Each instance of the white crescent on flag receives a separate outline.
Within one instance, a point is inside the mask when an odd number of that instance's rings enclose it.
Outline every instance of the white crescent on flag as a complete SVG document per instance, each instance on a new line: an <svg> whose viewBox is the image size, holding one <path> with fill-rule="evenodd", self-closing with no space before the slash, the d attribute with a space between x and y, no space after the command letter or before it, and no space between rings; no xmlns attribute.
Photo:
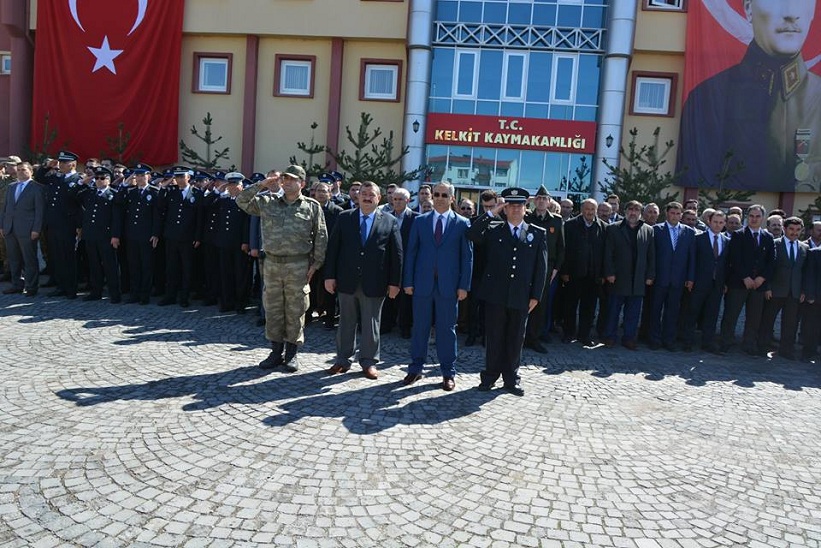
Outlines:
<svg viewBox="0 0 821 548"><path fill-rule="evenodd" d="M129 36L139 27L143 20L147 9L148 0L138 0L138 12L136 20L132 28L128 34Z"/></svg>
<svg viewBox="0 0 821 548"><path fill-rule="evenodd" d="M85 30L80 21L77 9L77 0L68 0L68 3L70 11L74 20L80 29L85 33Z"/></svg>

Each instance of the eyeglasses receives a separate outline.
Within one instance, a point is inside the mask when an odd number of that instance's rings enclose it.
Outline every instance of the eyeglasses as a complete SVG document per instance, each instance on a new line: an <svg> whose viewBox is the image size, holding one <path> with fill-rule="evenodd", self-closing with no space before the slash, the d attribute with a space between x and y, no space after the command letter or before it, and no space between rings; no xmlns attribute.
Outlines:
<svg viewBox="0 0 821 548"><path fill-rule="evenodd" d="M451 196L447 193L443 193L435 192L433 193L433 197L440 198L446 198Z"/></svg>
<svg viewBox="0 0 821 548"><path fill-rule="evenodd" d="M460 210L471 210L472 208L468 206L464 206L460 207Z"/></svg>
<svg viewBox="0 0 821 548"><path fill-rule="evenodd" d="M110 177L106 176L96 176L95 179L98 180L102 180L107 179Z"/></svg>

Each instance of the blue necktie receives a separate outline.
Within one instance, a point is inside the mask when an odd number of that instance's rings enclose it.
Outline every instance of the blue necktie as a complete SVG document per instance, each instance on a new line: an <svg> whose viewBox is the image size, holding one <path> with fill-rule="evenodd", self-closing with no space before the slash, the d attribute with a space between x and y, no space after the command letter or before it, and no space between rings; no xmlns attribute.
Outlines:
<svg viewBox="0 0 821 548"><path fill-rule="evenodd" d="M518 234L519 228L518 226L514 226L513 229L513 234L514 240L518 240Z"/></svg>
<svg viewBox="0 0 821 548"><path fill-rule="evenodd" d="M368 233L368 229L367 225L368 215L364 215L361 222L360 227L360 233L362 246L364 247L367 239Z"/></svg>
<svg viewBox="0 0 821 548"><path fill-rule="evenodd" d="M437 245L441 243L443 232L443 224L442 215L439 215L436 225L434 235L435 241Z"/></svg>
<svg viewBox="0 0 821 548"><path fill-rule="evenodd" d="M17 189L16 187L15 202L19 201L20 194L21 195L24 188L24 184L18 184Z"/></svg>
<svg viewBox="0 0 821 548"><path fill-rule="evenodd" d="M673 250L675 251L679 234L679 227L677 224L675 227L671 227L670 233L672 245Z"/></svg>

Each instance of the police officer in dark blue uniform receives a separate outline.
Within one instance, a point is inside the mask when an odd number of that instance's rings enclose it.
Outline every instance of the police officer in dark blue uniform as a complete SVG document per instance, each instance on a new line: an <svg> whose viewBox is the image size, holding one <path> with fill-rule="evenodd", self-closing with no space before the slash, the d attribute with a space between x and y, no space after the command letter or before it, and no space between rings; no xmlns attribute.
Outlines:
<svg viewBox="0 0 821 548"><path fill-rule="evenodd" d="M119 246L122 229L122 207L115 199L117 193L110 186L113 171L101 166L95 168L94 185L75 185L73 191L83 210L81 235L84 241L89 265L90 292L83 301L101 300L104 278L108 285L110 304L121 303L120 276L116 250Z"/></svg>
<svg viewBox="0 0 821 548"><path fill-rule="evenodd" d="M152 168L146 164L138 163L131 171L118 193L117 199L123 206L124 225L123 237L127 252L130 283L130 297L127 302L145 305L149 303L152 285L154 262L155 244L152 240L154 229L154 209L157 204L158 189L148 183Z"/></svg>
<svg viewBox="0 0 821 548"><path fill-rule="evenodd" d="M480 391L490 390L497 379L502 376L505 390L519 396L524 395L518 374L528 315L538 304L545 286L547 267L547 239L545 228L524 222L525 205L530 193L521 188L507 188L502 193L498 204L489 212L479 217L467 232L468 239L484 247L488 260L477 291L477 296L484 301L486 318L486 352L485 369L481 374ZM499 216L504 209L505 219Z"/></svg>
<svg viewBox="0 0 821 548"><path fill-rule="evenodd" d="M168 186L158 195L153 236L164 238L166 247L166 295L158 304L162 306L173 304L179 297L179 304L183 307L189 307L194 261L194 250L200 246L202 238L203 218L201 206L204 200L204 193L190 184L192 172L188 167L176 166L173 171L176 187Z"/></svg>
<svg viewBox="0 0 821 548"><path fill-rule="evenodd" d="M224 173L219 171L212 174L196 170L192 178L203 193L205 198L201 207L203 219L203 233L201 246L194 253L194 278L192 288L195 294L202 299L204 306L211 306L217 304L220 290L219 279L219 252L216 244L218 229L218 203L221 190L224 185Z"/></svg>
<svg viewBox="0 0 821 548"><path fill-rule="evenodd" d="M217 201L217 229L216 245L219 255L220 312L235 310L240 314L244 313L248 304L250 285L249 242L250 216L236 206L236 196L242 191L244 183L250 185L251 181L245 179L242 173L232 172L225 176L226 184Z"/></svg>
<svg viewBox="0 0 821 548"><path fill-rule="evenodd" d="M82 183L82 177L76 170L78 155L68 151L60 151L58 156L37 170L34 179L44 186L46 208L45 215L45 227L50 266L56 282L56 290L49 294L50 297L64 296L70 299L76 298L77 290L77 259L76 252L78 240L78 233L81 226L82 216L81 210L72 189Z"/></svg>

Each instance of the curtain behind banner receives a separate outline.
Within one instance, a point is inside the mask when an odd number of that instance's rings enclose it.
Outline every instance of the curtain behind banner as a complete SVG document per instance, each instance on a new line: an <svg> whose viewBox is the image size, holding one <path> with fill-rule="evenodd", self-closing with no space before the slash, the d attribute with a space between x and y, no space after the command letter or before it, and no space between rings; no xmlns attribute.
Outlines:
<svg viewBox="0 0 821 548"><path fill-rule="evenodd" d="M127 140L127 146L121 156L125 162L143 161L154 164L176 163L178 156L177 142L178 132L179 80L184 0L38 0L32 127L32 149L39 150L46 137L45 120L48 115L48 134L56 130L56 137L49 147L49 154L61 148L70 149L81 157L118 156L117 145Z"/></svg>
<svg viewBox="0 0 821 548"><path fill-rule="evenodd" d="M724 164L729 165L731 175L721 183L727 189L785 192L818 192L821 188L821 76L821 7L813 0L749 0L750 13L755 25L748 21L742 0L690 0L688 7L682 118L677 168L685 170L682 185L689 187L717 187Z"/></svg>

